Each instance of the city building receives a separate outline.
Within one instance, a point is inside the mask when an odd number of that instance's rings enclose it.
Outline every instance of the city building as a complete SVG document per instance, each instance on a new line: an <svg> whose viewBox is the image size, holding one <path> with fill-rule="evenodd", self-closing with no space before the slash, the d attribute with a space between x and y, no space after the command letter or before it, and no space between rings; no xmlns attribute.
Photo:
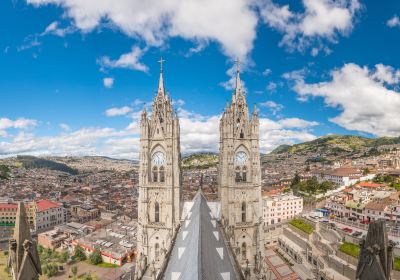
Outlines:
<svg viewBox="0 0 400 280"><path fill-rule="evenodd" d="M220 143L219 196L221 201L222 225L230 237L229 241L234 251L236 258L247 277L254 277L261 265L261 238L260 229L262 217L261 180L259 141L259 120L256 106L250 118L244 90L240 77L240 70L238 64L236 75L236 86L232 96L231 103L227 105L220 121Z"/></svg>
<svg viewBox="0 0 400 280"><path fill-rule="evenodd" d="M54 227L54 226L62 224L66 222L67 214L65 210L60 203L49 200L40 200L27 203L25 206L29 223L32 230L38 232L42 232ZM2 203L0 206L0 225L14 226L15 224L18 205L17 203Z"/></svg>
<svg viewBox="0 0 400 280"><path fill-rule="evenodd" d="M295 217L295 216L300 214L303 210L303 198L295 196L292 194L281 194L274 196L263 196L263 225L271 225L276 224Z"/></svg>
<svg viewBox="0 0 400 280"><path fill-rule="evenodd" d="M318 171L313 172L313 176L317 177L318 182L329 181L335 184L339 187L346 187L357 183L357 182L369 180L373 179L375 176L375 174L363 174L361 170L353 167L340 167L335 169Z"/></svg>
<svg viewBox="0 0 400 280"><path fill-rule="evenodd" d="M135 256L136 242L136 222L123 223L119 222L115 222L103 228L96 230L89 234L78 239L73 240L72 242L74 246L81 246L84 250L85 254L89 257L91 253L97 250L101 253L103 262L113 264L120 266L129 261L133 260Z"/></svg>

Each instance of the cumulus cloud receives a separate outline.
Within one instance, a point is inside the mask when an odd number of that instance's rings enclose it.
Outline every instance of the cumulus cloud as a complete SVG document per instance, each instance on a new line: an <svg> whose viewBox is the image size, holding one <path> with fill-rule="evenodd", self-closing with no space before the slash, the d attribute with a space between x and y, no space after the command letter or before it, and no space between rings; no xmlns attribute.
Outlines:
<svg viewBox="0 0 400 280"><path fill-rule="evenodd" d="M106 116L111 117L117 116L121 116L126 115L132 111L132 108L128 107L129 106L125 106L120 108L114 107L109 109L105 111Z"/></svg>
<svg viewBox="0 0 400 280"><path fill-rule="evenodd" d="M236 56L245 57L252 48L254 39L256 35L257 15L252 7L253 1L241 0L205 0L201 1L195 0L171 0L167 1L149 0L145 1L139 0L88 0L84 1L70 0L26 0L31 4L37 6L52 4L65 8L65 15L73 20L77 28L87 33L105 22L112 24L130 37L139 38L145 41L148 46L161 46L169 37L179 37L193 41L198 45L210 41L218 42L222 47L223 52L231 57Z"/></svg>
<svg viewBox="0 0 400 280"><path fill-rule="evenodd" d="M277 103L273 101L265 101L267 102L260 103L260 106L268 108L272 113L274 115L276 115L285 107L281 104Z"/></svg>
<svg viewBox="0 0 400 280"><path fill-rule="evenodd" d="M288 5L282 5L276 4L271 0L261 1L260 8L260 13L263 20L266 24L284 34L282 39L279 45L287 47L291 51L296 50L303 51L312 46L311 54L315 56L322 50L326 50L323 40L331 42L336 42L339 35L348 35L353 28L356 12L362 7L358 0L345 0L341 1L323 0L303 0L304 12L300 13L293 12Z"/></svg>
<svg viewBox="0 0 400 280"><path fill-rule="evenodd" d="M141 71L144 72L148 72L149 70L147 66L140 62L140 59L144 53L145 50L142 49L137 46L133 46L130 52L128 53L122 54L118 59L114 60L110 59L108 56L104 56L98 59L98 63L101 67L102 69L111 68L124 68Z"/></svg>
<svg viewBox="0 0 400 280"><path fill-rule="evenodd" d="M64 123L62 123L59 125L62 130L66 131L70 131L71 130L70 126Z"/></svg>
<svg viewBox="0 0 400 280"><path fill-rule="evenodd" d="M103 79L103 85L107 88L112 88L114 83L114 78L110 77L107 77Z"/></svg>
<svg viewBox="0 0 400 280"><path fill-rule="evenodd" d="M294 78L294 90L298 95L300 99L304 101L311 97L321 97L327 106L337 108L341 113L335 117L329 120L349 130L353 130L368 133L379 136L398 136L400 133L400 94L397 90L400 79L400 71L390 66L379 64L371 69L365 66L363 67L353 63L349 63L338 69L331 71L332 80L311 84L306 83L304 79L301 75L286 75L290 78Z"/></svg>
<svg viewBox="0 0 400 280"><path fill-rule="evenodd" d="M139 124L141 111L132 112L130 108L126 106L112 111L111 115L125 114L130 116L131 122L126 128L119 130L108 127L95 127L83 128L73 131L67 126L60 134L51 136L39 136L22 131L6 140L0 141L0 157L11 156L19 154L46 155L72 155L76 156L89 155L99 155L122 158L138 159L139 145ZM217 152L219 147L219 125L220 115L214 115L206 116L178 108L181 128L181 149L184 154L203 151ZM291 144L316 138L309 130L317 123L295 118L283 119L276 121L266 118L260 118L260 147L262 152L267 152L279 145L284 143Z"/></svg>
<svg viewBox="0 0 400 280"><path fill-rule="evenodd" d="M19 118L15 120L12 120L8 118L0 118L0 130L6 130L11 128L20 129L26 129L34 127L39 123L36 120L23 118Z"/></svg>
<svg viewBox="0 0 400 280"><path fill-rule="evenodd" d="M387 26L388 26L392 28L396 27L400 27L400 20L398 16L396 15L393 16L393 17L386 21L388 22L386 22Z"/></svg>

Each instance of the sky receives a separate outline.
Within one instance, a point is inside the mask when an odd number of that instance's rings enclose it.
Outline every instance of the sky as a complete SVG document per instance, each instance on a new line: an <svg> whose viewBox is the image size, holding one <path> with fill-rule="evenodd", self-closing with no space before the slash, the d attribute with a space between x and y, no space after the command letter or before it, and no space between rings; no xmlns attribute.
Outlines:
<svg viewBox="0 0 400 280"><path fill-rule="evenodd" d="M235 70L235 60L240 59L241 77L246 89L247 101L251 110L255 103L260 113L260 152L268 152L282 144L292 144L311 140L329 134L349 134L369 137L400 136L400 58L399 54L400 32L400 1L324 0L281 1L275 0L61 0L2 0L0 6L0 158L19 154L72 156L97 155L119 158L137 159L139 147L139 115L145 105L149 108L157 90L161 56L165 59L164 68L165 84L180 118L182 154L218 150L219 117L232 94Z"/></svg>

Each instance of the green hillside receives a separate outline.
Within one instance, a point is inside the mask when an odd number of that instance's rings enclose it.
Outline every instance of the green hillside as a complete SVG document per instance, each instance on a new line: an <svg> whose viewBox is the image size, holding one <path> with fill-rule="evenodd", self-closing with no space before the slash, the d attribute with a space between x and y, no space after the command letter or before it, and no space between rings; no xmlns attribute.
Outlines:
<svg viewBox="0 0 400 280"><path fill-rule="evenodd" d="M79 174L77 170L72 168L65 164L45 159L32 156L17 156L17 160L23 167L28 169L37 168L43 168L52 170L56 170L68 173L72 175L74 175Z"/></svg>
<svg viewBox="0 0 400 280"><path fill-rule="evenodd" d="M211 167L216 167L218 163L219 159L218 160L218 155L213 153L196 153L183 158L182 163L182 167L185 169L195 169L193 168L200 169L205 169Z"/></svg>
<svg viewBox="0 0 400 280"><path fill-rule="evenodd" d="M358 152L366 148L377 148L383 145L400 144L400 137L394 137L368 138L359 136L345 135L329 135L311 141L293 145L281 145L271 152L271 154L292 153L300 154L303 153L311 152L323 154L330 154L334 155L336 154Z"/></svg>

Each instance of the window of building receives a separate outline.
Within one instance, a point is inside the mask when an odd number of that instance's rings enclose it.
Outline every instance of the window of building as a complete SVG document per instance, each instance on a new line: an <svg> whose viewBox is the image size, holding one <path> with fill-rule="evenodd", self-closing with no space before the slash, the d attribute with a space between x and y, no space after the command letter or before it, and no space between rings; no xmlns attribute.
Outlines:
<svg viewBox="0 0 400 280"><path fill-rule="evenodd" d="M153 182L158 182L158 169L155 165L153 168Z"/></svg>
<svg viewBox="0 0 400 280"><path fill-rule="evenodd" d="M246 222L246 203L244 202L242 202L241 210L242 218L242 222Z"/></svg>
<svg viewBox="0 0 400 280"><path fill-rule="evenodd" d="M159 222L160 211L159 207L159 203L157 202L155 202L155 220L154 218L155 222L159 223L157 222Z"/></svg>
<svg viewBox="0 0 400 280"><path fill-rule="evenodd" d="M242 251L241 249L242 253L242 259L245 260L246 258L246 253L247 255L246 248L246 244L244 241L242 244Z"/></svg>
<svg viewBox="0 0 400 280"><path fill-rule="evenodd" d="M165 173L164 166L161 166L159 170L159 173L160 177L159 175L160 179L160 182L165 182Z"/></svg>

